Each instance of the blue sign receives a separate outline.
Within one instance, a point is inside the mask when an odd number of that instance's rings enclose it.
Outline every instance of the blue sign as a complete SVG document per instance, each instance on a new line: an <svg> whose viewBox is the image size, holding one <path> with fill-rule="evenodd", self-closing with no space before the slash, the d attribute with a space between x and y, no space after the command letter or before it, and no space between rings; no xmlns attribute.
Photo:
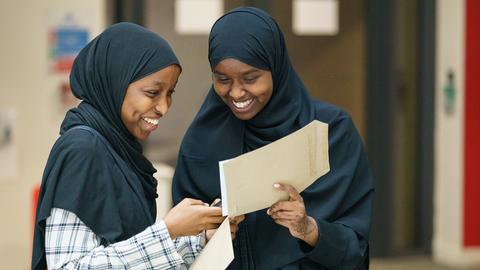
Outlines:
<svg viewBox="0 0 480 270"><path fill-rule="evenodd" d="M55 58L59 58L73 56L77 55L83 47L87 45L89 38L89 34L86 29L82 28L70 27L72 28L60 28L56 31L54 52Z"/></svg>

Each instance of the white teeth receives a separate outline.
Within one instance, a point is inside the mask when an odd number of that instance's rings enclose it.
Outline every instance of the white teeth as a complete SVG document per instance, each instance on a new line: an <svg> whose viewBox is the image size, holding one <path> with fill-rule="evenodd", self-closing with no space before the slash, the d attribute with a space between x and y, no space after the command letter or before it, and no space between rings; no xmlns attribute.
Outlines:
<svg viewBox="0 0 480 270"><path fill-rule="evenodd" d="M253 100L253 98L242 102L238 102L232 101L232 103L233 103L235 107L242 109L248 106L249 105L250 105Z"/></svg>
<svg viewBox="0 0 480 270"><path fill-rule="evenodd" d="M159 121L159 119L143 118L142 118L143 120L153 125L158 125Z"/></svg>

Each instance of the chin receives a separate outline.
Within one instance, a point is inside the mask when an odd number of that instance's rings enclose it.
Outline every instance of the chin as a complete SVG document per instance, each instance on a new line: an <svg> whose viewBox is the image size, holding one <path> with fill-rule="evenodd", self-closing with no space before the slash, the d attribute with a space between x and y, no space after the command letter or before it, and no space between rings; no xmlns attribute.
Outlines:
<svg viewBox="0 0 480 270"><path fill-rule="evenodd" d="M234 114L236 117L237 118L240 120L245 121L252 119L255 115L254 113L254 115L250 114L238 114L234 113Z"/></svg>
<svg viewBox="0 0 480 270"><path fill-rule="evenodd" d="M135 138L140 141L144 141L148 138L149 134L137 134L133 136L135 137Z"/></svg>

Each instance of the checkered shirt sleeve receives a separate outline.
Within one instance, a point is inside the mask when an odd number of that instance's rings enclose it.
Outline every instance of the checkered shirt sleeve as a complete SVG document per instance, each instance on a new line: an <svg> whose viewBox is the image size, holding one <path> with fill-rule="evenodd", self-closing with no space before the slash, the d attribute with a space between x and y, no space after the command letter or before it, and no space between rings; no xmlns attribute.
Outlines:
<svg viewBox="0 0 480 270"><path fill-rule="evenodd" d="M197 236L179 237L172 241L164 221L158 221L138 234L126 240L106 246L101 245L101 239L73 213L59 208L53 208L49 217L46 221L46 228L45 247L48 270L63 269L179 269L186 269L195 259L205 244L205 238L202 233Z"/></svg>

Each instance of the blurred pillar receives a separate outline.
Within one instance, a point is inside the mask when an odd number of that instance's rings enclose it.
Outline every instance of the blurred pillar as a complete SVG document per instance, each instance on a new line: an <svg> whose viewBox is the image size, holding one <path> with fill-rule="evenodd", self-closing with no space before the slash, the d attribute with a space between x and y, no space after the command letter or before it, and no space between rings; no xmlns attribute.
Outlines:
<svg viewBox="0 0 480 270"><path fill-rule="evenodd" d="M270 6L270 0L246 0L246 2L247 6L251 6L259 8L264 10L268 12L271 10L269 10Z"/></svg>
<svg viewBox="0 0 480 270"><path fill-rule="evenodd" d="M367 149L375 180L376 195L371 238L373 255L382 257L406 254L422 254L431 252L433 179L433 101L435 37L435 0L368 0L366 12L368 21L367 103Z"/></svg>
<svg viewBox="0 0 480 270"><path fill-rule="evenodd" d="M393 138L392 129L393 115L392 108L394 87L393 82L393 37L391 29L393 28L392 12L392 0L368 0L367 5L367 19L368 35L367 52L368 58L367 71L367 138L366 142L368 151L369 161L374 174L375 184L375 208L372 225L371 243L373 256L386 256L391 253L393 212L393 189Z"/></svg>
<svg viewBox="0 0 480 270"><path fill-rule="evenodd" d="M144 7L145 5L144 0L108 0L111 7L110 13L112 17L113 23L124 22L130 22L135 23L140 25L144 25L144 12L145 14Z"/></svg>
<svg viewBox="0 0 480 270"><path fill-rule="evenodd" d="M417 83L418 95L417 108L418 116L416 129L417 145L415 154L417 158L416 177L416 192L415 196L416 200L420 204L415 209L415 226L417 229L415 232L416 246L424 253L431 253L433 222L433 177L434 149L433 135L434 129L434 119L435 57L435 8L436 0L423 0L418 2L418 13L417 17L418 25L417 39L418 55L417 60L418 72Z"/></svg>

